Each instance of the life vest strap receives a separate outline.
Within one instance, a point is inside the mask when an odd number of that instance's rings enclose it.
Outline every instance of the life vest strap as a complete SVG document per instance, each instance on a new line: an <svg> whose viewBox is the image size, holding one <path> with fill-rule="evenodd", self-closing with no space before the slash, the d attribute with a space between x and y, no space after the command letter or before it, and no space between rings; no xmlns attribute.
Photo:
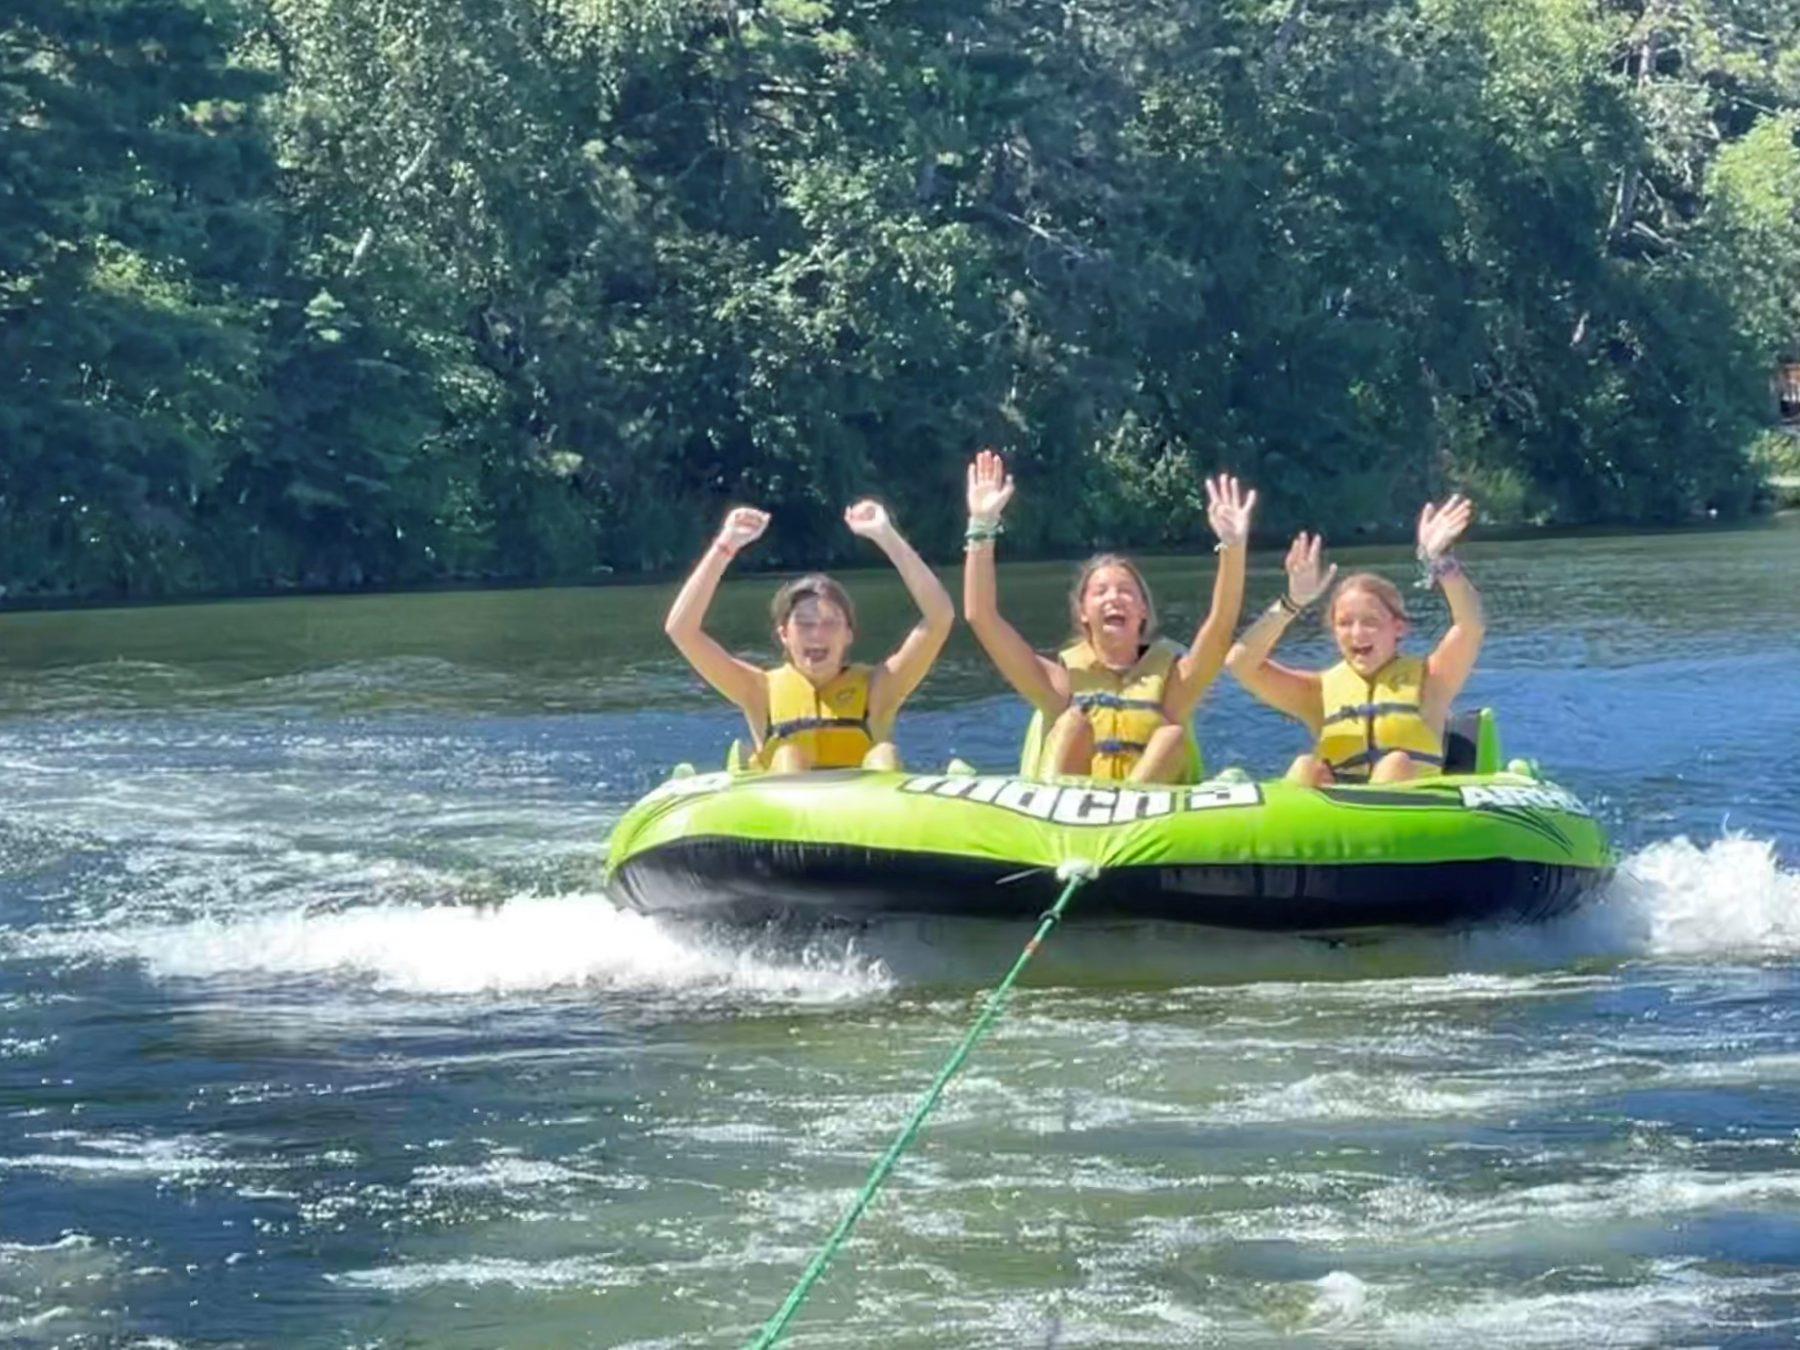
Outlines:
<svg viewBox="0 0 1800 1350"><path fill-rule="evenodd" d="M832 729L860 729L867 735L869 727L867 717L857 718L841 717L835 718L813 717L792 719L768 725L764 737L765 742L787 738L804 731Z"/></svg>
<svg viewBox="0 0 1800 1350"><path fill-rule="evenodd" d="M1117 694L1101 691L1089 691L1073 695L1072 701L1076 707L1085 713L1089 709L1161 711L1163 706L1159 700L1126 698Z"/></svg>
<svg viewBox="0 0 1800 1350"><path fill-rule="evenodd" d="M1396 701L1343 706L1326 716L1322 725L1331 725L1338 722L1354 720L1359 721L1391 714L1422 714L1422 707L1419 703Z"/></svg>
<svg viewBox="0 0 1800 1350"><path fill-rule="evenodd" d="M1441 767L1444 761L1442 756L1394 747L1382 748L1378 747L1372 750L1365 750L1338 761L1327 761L1334 773L1342 773L1360 769L1365 775L1373 764L1386 755L1396 750L1421 763Z"/></svg>
<svg viewBox="0 0 1800 1350"><path fill-rule="evenodd" d="M1126 753L1140 753L1147 748L1147 742L1130 741L1115 739L1097 740L1094 745L1094 754L1114 755Z"/></svg>

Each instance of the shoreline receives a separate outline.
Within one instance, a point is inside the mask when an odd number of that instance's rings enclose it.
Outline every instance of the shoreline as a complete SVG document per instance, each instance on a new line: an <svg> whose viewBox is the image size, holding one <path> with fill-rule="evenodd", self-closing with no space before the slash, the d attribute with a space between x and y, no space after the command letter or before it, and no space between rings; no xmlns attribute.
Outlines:
<svg viewBox="0 0 1800 1350"><path fill-rule="evenodd" d="M12 614L128 610L304 599L376 597L518 591L591 589L672 584L686 575L686 569L621 573L608 569L591 575L546 579L468 578L393 586L307 587L191 592L150 597L110 596L14 596L0 588L0 618ZM1731 518L1656 525L1605 523L1541 526L1510 525L1485 528L1475 542L1508 543L1540 539L1679 536L1707 532L1747 532L1781 527L1785 519L1800 516L1800 477L1766 480L1779 494L1773 509ZM1121 551L1147 559L1183 557L1211 551L1208 540L1195 539L1191 548L1096 544L1084 550L1034 552L1004 559L1010 563L1078 562L1096 551ZM1338 546L1344 549L1408 547L1413 542L1410 533L1370 531ZM813 565L743 567L732 579L788 577L819 569ZM1251 553L1279 553L1288 541L1252 533ZM835 575L881 570L881 564L872 562L824 568ZM947 556L924 555L933 568L957 567L962 554Z"/></svg>

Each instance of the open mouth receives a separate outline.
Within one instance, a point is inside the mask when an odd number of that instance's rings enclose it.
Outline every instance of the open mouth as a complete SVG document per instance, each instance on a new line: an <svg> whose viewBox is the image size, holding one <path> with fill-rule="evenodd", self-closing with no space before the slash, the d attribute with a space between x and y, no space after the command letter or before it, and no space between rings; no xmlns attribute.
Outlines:
<svg viewBox="0 0 1800 1350"><path fill-rule="evenodd" d="M802 648L803 659L810 664L820 664L827 660L830 654L829 649L824 647L809 647Z"/></svg>

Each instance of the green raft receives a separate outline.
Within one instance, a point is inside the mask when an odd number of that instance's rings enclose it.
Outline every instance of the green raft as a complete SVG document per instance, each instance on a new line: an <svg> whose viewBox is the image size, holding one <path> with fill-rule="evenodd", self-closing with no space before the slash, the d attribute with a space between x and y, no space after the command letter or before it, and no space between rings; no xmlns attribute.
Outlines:
<svg viewBox="0 0 1800 1350"><path fill-rule="evenodd" d="M1184 787L1146 787L1001 774L820 771L798 775L680 772L633 806L612 836L606 874L608 892L641 911L739 923L866 920L892 916L1035 917L1055 897L1059 865L1084 859L1101 869L1082 894L1081 913L1095 919L1173 921L1239 929L1327 934L1373 928L1543 920L1572 909L1608 879L1614 859L1602 828L1579 798L1520 764L1495 772L1499 749L1489 713L1452 738L1450 762L1472 769L1405 785L1305 788L1230 774Z"/></svg>

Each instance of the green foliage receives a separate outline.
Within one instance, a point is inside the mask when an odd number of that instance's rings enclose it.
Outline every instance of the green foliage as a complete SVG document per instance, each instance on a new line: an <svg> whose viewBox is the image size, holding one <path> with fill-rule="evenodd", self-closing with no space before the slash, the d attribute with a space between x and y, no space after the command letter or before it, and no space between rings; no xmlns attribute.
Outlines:
<svg viewBox="0 0 1800 1350"><path fill-rule="evenodd" d="M777 517L762 558L789 566L858 556L840 513L855 495L879 493L927 550L956 547L963 461L983 442L1007 449L1022 481L1011 546L1178 545L1204 535L1200 475L1230 467L1260 486L1266 528L1403 529L1424 495L1462 486L1506 521L1671 520L1752 509L1769 457L1751 451L1767 418L1769 364L1800 341L1800 16L1739 0L1394 0L1354 6L1146 6L1121 0L771 0L729 7L712 0L23 0L0 23L0 580L32 593L99 595L571 576L681 564L731 501L758 501Z"/></svg>

